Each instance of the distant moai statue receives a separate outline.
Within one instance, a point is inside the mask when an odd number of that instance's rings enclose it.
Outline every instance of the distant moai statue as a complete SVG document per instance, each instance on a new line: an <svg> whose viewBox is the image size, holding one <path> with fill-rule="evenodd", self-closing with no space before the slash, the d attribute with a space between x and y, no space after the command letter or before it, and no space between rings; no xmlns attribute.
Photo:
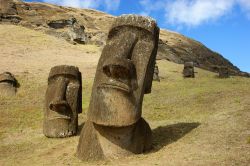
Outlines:
<svg viewBox="0 0 250 166"><path fill-rule="evenodd" d="M184 63L183 76L185 78L194 78L195 77L194 68L194 63L192 62L186 62Z"/></svg>
<svg viewBox="0 0 250 166"><path fill-rule="evenodd" d="M16 79L13 74L12 74L9 72L5 72L1 74L0 75L0 95L3 96L14 96L16 93L17 89L19 86L19 85Z"/></svg>
<svg viewBox="0 0 250 166"><path fill-rule="evenodd" d="M50 137L61 138L71 136L77 134L78 124L78 114L82 112L82 83L81 74L78 68L74 66L60 65L62 66L56 66L52 68L49 74L47 92L46 90L45 100L44 121L43 128L43 132L45 136Z"/></svg>
<svg viewBox="0 0 250 166"><path fill-rule="evenodd" d="M219 68L219 78L229 78L230 76L228 68L226 66L222 66L220 67Z"/></svg>
<svg viewBox="0 0 250 166"><path fill-rule="evenodd" d="M152 139L152 134L149 124L141 117L142 111L142 103L144 94L150 93L151 89L159 37L159 29L155 21L152 18L133 15L122 15L115 20L109 32L106 46L104 48L97 67L89 108L87 120L81 133L77 150L77 155L82 161L120 158L134 154L138 154L151 149Z"/></svg>
<svg viewBox="0 0 250 166"><path fill-rule="evenodd" d="M155 64L154 71L153 80L156 81L160 82L159 73L159 69L157 64Z"/></svg>

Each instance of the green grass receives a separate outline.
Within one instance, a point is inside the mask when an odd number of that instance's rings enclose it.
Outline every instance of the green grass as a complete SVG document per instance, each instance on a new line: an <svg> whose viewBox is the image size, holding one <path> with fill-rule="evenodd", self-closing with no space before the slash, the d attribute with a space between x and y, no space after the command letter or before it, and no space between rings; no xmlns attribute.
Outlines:
<svg viewBox="0 0 250 166"><path fill-rule="evenodd" d="M233 109L241 109L249 103L250 97L250 79L238 77L234 77L227 79L220 79L215 76L218 74L205 71L200 69L196 69L197 73L195 79L183 79L182 74L182 65L173 64L167 61L160 61L158 64L160 71L161 82L153 82L152 93L144 96L143 107L143 116L149 123L153 129L156 128L154 134L155 138L153 143L159 146L162 141L167 144L175 141L194 128L203 123L210 117L216 114L226 112ZM48 163L58 162L57 157L66 162L78 162L74 155L76 145L78 141L78 137L66 139L48 139L42 135L43 108L45 91L47 86L47 78L41 78L25 74L17 76L21 86L16 96L12 98L4 97L0 97L0 148L1 154L5 159L5 161L10 160L14 164L18 160L26 156L32 161L37 159L44 160L48 159ZM82 104L83 110L83 114L79 115L79 124L83 123L86 119L86 113L88 109L91 94L93 79L83 79ZM65 152L71 151L68 157L58 152L63 152L64 149L60 149L60 146L70 143L73 148ZM158 134L163 132L174 133L167 138L163 138ZM57 151L59 156L49 158L51 149ZM170 125L166 128L162 128L158 126L165 126ZM246 142L250 143L250 137ZM37 147L35 151L33 147Z"/></svg>

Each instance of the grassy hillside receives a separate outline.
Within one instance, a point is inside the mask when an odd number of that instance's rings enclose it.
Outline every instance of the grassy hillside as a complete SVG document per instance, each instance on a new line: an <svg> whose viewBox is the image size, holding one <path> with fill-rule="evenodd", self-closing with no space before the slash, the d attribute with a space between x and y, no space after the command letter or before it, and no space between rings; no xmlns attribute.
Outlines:
<svg viewBox="0 0 250 166"><path fill-rule="evenodd" d="M183 66L161 59L158 63L160 72L161 82L153 82L152 93L144 96L143 106L143 116L149 123L153 131L153 141L154 149L148 153L118 160L89 163L83 162L86 165L182 165L249 165L250 157L250 79L238 77L232 77L228 79L217 79L217 74L196 68L196 79L182 79L182 72ZM0 49L4 51L0 52L1 61L5 64L0 66L0 71L8 70L14 73L21 85L16 96L12 98L0 97L0 165L45 165L49 164L64 165L78 165L82 162L75 158L76 147L78 143L79 136L62 139L48 139L42 133L43 105L48 73L52 66L58 64L71 64L79 66L83 76L83 113L79 118L80 129L86 118L96 64L101 53L99 48L91 45L79 46L74 46L62 40L38 32L15 26L0 25Z"/></svg>
<svg viewBox="0 0 250 166"><path fill-rule="evenodd" d="M115 17L106 13L100 11L89 9L84 9L68 7L64 7L51 4L36 2L28 3L20 1L8 0L4 0L0 8L0 24L14 24L30 28L59 38L63 38L65 40L72 40L68 33L72 27L72 19L76 21L78 25L84 27L84 34L78 32L80 30L74 31L83 39L84 43L97 45L103 47L106 41L108 31ZM230 74L240 76L250 77L248 73L241 72L239 69L221 55L211 50L201 43L187 37L178 33L162 29L161 28L159 39L160 37L159 43L157 59L165 59L177 63L182 64L186 61L193 61L196 66L214 72L219 71L219 67L224 66L228 67ZM62 25L58 27L52 24L53 22ZM66 22L63 24L60 22Z"/></svg>

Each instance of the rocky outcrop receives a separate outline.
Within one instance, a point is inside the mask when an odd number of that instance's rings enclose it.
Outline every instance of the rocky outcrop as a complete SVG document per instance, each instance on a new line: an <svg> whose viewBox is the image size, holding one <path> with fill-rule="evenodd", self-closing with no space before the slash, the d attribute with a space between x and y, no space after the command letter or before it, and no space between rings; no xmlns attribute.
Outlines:
<svg viewBox="0 0 250 166"><path fill-rule="evenodd" d="M78 43L83 44L94 44L103 47L107 38L108 31L115 17L102 12L90 9L77 9L75 8L58 6L50 4L34 2L35 3L27 3L17 0L0 0L0 23L9 23L16 24L44 32L51 35L64 39L74 44ZM219 68L214 66L225 66L228 68L230 75L238 75L248 77L250 77L249 73L242 72L229 61L219 54L211 50L202 44L175 32L165 30L161 30L158 51L157 59L165 59L177 63L182 64L186 61L193 61L195 66L201 68L215 72L219 72Z"/></svg>

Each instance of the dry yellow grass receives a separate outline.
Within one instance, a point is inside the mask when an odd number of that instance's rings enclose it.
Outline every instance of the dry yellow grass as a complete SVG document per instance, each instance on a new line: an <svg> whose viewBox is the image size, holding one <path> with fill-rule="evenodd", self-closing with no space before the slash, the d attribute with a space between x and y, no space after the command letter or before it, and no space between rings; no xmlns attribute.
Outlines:
<svg viewBox="0 0 250 166"><path fill-rule="evenodd" d="M1 60L8 63L0 67L1 71L5 70L4 66L15 74L21 85L15 98L0 97L0 165L80 165L151 165L248 165L250 161L250 146L249 142L250 132L250 79L238 77L234 77L227 79L218 79L214 73L196 68L197 73L195 79L182 79L182 66L166 61L158 61L160 72L161 82L154 82L151 94L145 95L143 105L143 115L149 123L153 130L153 141L154 149L148 153L118 160L88 163L78 160L75 156L79 136L63 139L48 139L42 133L43 107L44 96L47 82L47 75L51 66L64 63L78 65L83 75L83 108L84 112L79 118L79 125L83 124L86 119L86 114L90 97L94 74L100 51L93 46L73 46L61 40L40 33L14 26L0 26L0 49L5 51L0 53ZM19 36L26 36L27 40L23 38L14 42L7 36L8 32L2 32L7 28ZM29 35L39 35L31 43ZM88 54L85 49L93 49L94 53ZM12 61L8 61L10 56L15 59L13 67ZM25 68L25 72L21 66L26 59ZM30 50L26 52L19 51L26 48ZM47 56L42 59L38 56ZM13 53L14 48L18 54ZM23 56L19 60L17 56ZM32 61L28 60L34 56ZM52 62L56 59L56 63Z"/></svg>

